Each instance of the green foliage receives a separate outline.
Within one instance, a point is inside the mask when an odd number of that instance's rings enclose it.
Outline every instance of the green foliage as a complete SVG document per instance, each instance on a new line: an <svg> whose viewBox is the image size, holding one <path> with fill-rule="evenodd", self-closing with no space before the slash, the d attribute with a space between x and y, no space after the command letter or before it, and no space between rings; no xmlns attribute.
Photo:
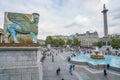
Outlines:
<svg viewBox="0 0 120 80"><path fill-rule="evenodd" d="M48 36L45 41L46 44L52 44L53 40L51 36Z"/></svg>
<svg viewBox="0 0 120 80"><path fill-rule="evenodd" d="M55 47L63 46L65 43L65 41L61 39L53 39L52 37L48 36L46 39L45 43L47 44L51 44L51 46L57 46Z"/></svg>
<svg viewBox="0 0 120 80"><path fill-rule="evenodd" d="M99 42L94 42L93 44L94 46L98 46L99 48L102 47L102 41L97 41Z"/></svg>
<svg viewBox="0 0 120 80"><path fill-rule="evenodd" d="M67 45L71 45L72 44L72 40L71 39L67 39L66 45L67 43Z"/></svg>
<svg viewBox="0 0 120 80"><path fill-rule="evenodd" d="M79 39L75 37L73 40L73 45L75 46L79 46L81 42L78 40Z"/></svg>
<svg viewBox="0 0 120 80"><path fill-rule="evenodd" d="M120 48L120 39L118 38L111 38L111 46L114 48Z"/></svg>
<svg viewBox="0 0 120 80"><path fill-rule="evenodd" d="M58 47L59 45L59 39L53 39L52 45Z"/></svg>
<svg viewBox="0 0 120 80"><path fill-rule="evenodd" d="M59 39L59 46L63 46L65 43L65 41L61 39Z"/></svg>

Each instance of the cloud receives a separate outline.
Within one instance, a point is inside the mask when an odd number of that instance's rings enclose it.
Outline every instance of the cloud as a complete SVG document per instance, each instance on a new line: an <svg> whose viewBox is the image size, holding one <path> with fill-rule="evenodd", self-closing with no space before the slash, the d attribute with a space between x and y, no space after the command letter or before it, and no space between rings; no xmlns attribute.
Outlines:
<svg viewBox="0 0 120 80"><path fill-rule="evenodd" d="M100 0L102 4L109 4L110 0Z"/></svg>
<svg viewBox="0 0 120 80"><path fill-rule="evenodd" d="M114 10L117 12L113 14L113 18L111 19L117 20L115 19L120 19L120 11Z"/></svg>
<svg viewBox="0 0 120 80"><path fill-rule="evenodd" d="M108 22L110 33L118 32L119 32L120 28L119 25L120 27L119 19L120 21L120 4L119 6L120 0L43 0L16 0L3 0L5 1L1 1L0 6L1 4L0 11L0 27L3 27L4 21L4 12L12 12L27 13L32 14L33 12L37 12L40 14L39 25L39 31L38 38L43 38L44 40L46 36L50 35L61 34L66 35L70 35L76 33L84 33L89 30L98 31L99 35L103 36L103 16L101 12L103 9L103 3L106 3L106 8L109 9L108 14ZM115 30L117 31L114 31Z"/></svg>
<svg viewBox="0 0 120 80"><path fill-rule="evenodd" d="M64 26L67 28L76 26L85 27L86 27L90 25L90 20L86 17L84 17L80 15L77 16L73 19L74 20L70 22L66 25Z"/></svg>
<svg viewBox="0 0 120 80"><path fill-rule="evenodd" d="M90 20L86 17L84 17L80 15L79 15L75 17L74 22L74 23L84 26L89 26L90 22Z"/></svg>
<svg viewBox="0 0 120 80"><path fill-rule="evenodd" d="M120 25L120 23L113 22L108 25L110 27L108 28L115 27L116 27Z"/></svg>

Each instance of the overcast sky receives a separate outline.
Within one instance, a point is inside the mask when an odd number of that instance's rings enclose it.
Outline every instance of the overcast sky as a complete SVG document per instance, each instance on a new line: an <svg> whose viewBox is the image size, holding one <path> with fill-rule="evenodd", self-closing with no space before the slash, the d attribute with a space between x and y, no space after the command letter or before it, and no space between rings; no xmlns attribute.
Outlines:
<svg viewBox="0 0 120 80"><path fill-rule="evenodd" d="M108 23L109 31L108 29L109 34L118 33L120 33L120 0L4 0L0 1L0 27L3 28L4 20L4 12L14 12L30 14L36 12L40 14L39 27L39 31L38 38L40 39L44 39L49 35L69 35L77 33L85 33L86 31L90 31L92 32L97 31L100 37L104 36L103 35L103 14L100 12L103 10L103 6L104 2L106 4L106 8L109 9L108 13Z"/></svg>

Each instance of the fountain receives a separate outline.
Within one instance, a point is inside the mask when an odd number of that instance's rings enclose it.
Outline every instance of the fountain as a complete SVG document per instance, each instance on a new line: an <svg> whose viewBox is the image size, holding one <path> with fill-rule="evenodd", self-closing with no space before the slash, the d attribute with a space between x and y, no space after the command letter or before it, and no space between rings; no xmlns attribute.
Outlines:
<svg viewBox="0 0 120 80"><path fill-rule="evenodd" d="M95 50L94 49L92 54L86 54L88 53L84 54L83 53L76 55L76 56L71 58L71 63L79 64L82 65L86 65L86 64L91 67L94 68L106 68L106 65L110 64L108 65L110 65L110 69L120 72L120 57L119 56L107 55L103 55L102 52L101 53L98 47L96 47Z"/></svg>
<svg viewBox="0 0 120 80"><path fill-rule="evenodd" d="M94 51L95 54L91 54L90 57L90 58L97 59L104 59L104 58L103 54L99 54L99 50L97 46Z"/></svg>

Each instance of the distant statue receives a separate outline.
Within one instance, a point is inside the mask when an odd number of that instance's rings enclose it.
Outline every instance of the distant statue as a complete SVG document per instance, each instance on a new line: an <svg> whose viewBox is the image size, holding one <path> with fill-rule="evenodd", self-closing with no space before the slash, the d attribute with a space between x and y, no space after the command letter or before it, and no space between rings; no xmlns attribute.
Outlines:
<svg viewBox="0 0 120 80"><path fill-rule="evenodd" d="M105 3L103 6L103 9L106 9Z"/></svg>
<svg viewBox="0 0 120 80"><path fill-rule="evenodd" d="M30 34L31 36L32 41L33 43L37 43L36 36L38 33L38 26L39 18L39 14L35 13L32 14L32 20L27 16L25 14L17 13L8 13L7 16L8 20L13 23L8 23L6 27L6 33L9 33L9 36L7 37L11 37L13 39L14 43L19 43L19 42L16 36L18 34Z"/></svg>

